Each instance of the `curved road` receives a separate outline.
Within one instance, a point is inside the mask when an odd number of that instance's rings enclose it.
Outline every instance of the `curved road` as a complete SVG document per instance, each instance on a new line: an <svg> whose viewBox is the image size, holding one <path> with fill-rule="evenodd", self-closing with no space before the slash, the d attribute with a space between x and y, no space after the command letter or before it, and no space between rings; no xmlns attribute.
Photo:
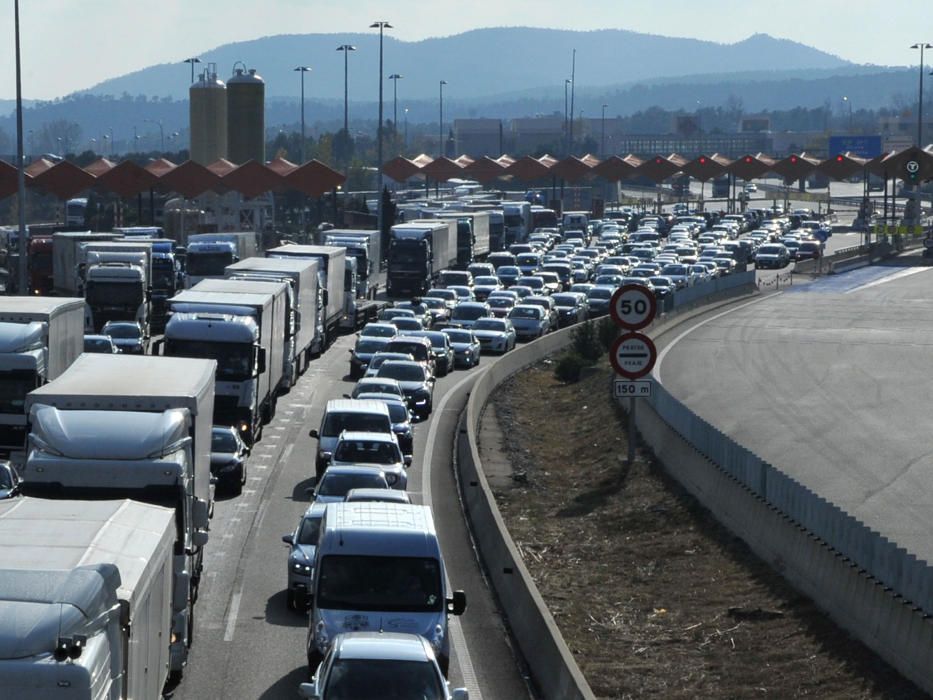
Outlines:
<svg viewBox="0 0 933 700"><path fill-rule="evenodd" d="M799 285L723 312L709 314L666 338L654 373L679 400L720 430L833 503L924 560L933 562L933 430L930 426L933 402L929 381L933 343L933 275L917 256L905 256L888 264L869 267Z"/></svg>
<svg viewBox="0 0 933 700"><path fill-rule="evenodd" d="M204 576L195 613L195 641L183 679L171 696L177 699L230 698L257 699L296 698L298 684L307 678L305 651L307 616L287 610L285 599L287 549L280 536L292 531L309 503L305 489L313 483L315 444L307 435L309 428L318 426L326 401L350 392L354 383L345 377L349 365L348 351L356 337L340 337L325 355L315 361L289 394L279 398L277 413L249 458L248 482L241 496L217 501L206 553ZM469 606L461 618L451 618L452 657L450 679L453 687L467 686L472 700L510 700L530 697L509 642L505 627L481 573L463 517L452 471L453 447L457 421L478 370L458 371L438 381L432 417L415 426L415 458L408 477L413 500L432 505L451 584L466 591ZM484 356L483 363L495 361Z"/></svg>

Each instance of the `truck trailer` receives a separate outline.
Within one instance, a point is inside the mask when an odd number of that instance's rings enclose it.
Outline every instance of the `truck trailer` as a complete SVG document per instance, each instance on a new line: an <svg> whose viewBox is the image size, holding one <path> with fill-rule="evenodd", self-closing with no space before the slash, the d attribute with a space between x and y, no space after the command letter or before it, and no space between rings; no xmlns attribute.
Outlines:
<svg viewBox="0 0 933 700"><path fill-rule="evenodd" d="M20 700L45 700L49 698L85 698L89 700L130 700L161 697L170 669L174 590L173 563L175 521L174 510L129 500L101 501L46 500L23 498L0 503L0 608L0 686L3 696Z"/></svg>
<svg viewBox="0 0 933 700"><path fill-rule="evenodd" d="M490 250L490 218L488 213L484 211L476 212L445 212L437 213L435 218L442 220L455 220L457 225L457 266L465 270L472 262L484 261Z"/></svg>
<svg viewBox="0 0 933 700"><path fill-rule="evenodd" d="M84 255L83 248L85 244L93 242L103 242L120 240L123 235L115 233L94 233L86 232L57 232L53 234L52 252L53 280L53 293L58 296L84 296L83 283L83 269L79 267L84 263Z"/></svg>
<svg viewBox="0 0 933 700"><path fill-rule="evenodd" d="M299 375L306 370L312 357L320 353L323 330L321 292L318 281L319 260L305 259L268 258L252 257L226 268L225 274L228 279L241 279L286 282L289 286L287 320L289 333L285 356L290 359L285 363L294 368L295 374L287 379L289 385L294 385Z"/></svg>
<svg viewBox="0 0 933 700"><path fill-rule="evenodd" d="M25 448L27 429L27 419L24 409L26 395L35 388L55 379L67 369L83 351L83 338L85 318L85 305L83 299L31 296L19 297L0 297L0 384L3 388L0 404L0 454L8 456Z"/></svg>
<svg viewBox="0 0 933 700"><path fill-rule="evenodd" d="M346 292L347 282L351 287L356 285L354 280L346 280L346 248L331 246L299 245L292 244L269 249L265 256L272 258L296 258L315 259L319 261L318 276L323 293L324 323L324 334L322 347L326 349L338 334L346 314Z"/></svg>
<svg viewBox="0 0 933 700"><path fill-rule="evenodd" d="M182 291L170 300L171 315L162 342L156 345L154 352L176 357L205 358L216 360L216 396L213 408L214 422L235 427L250 445L260 438L263 424L269 421L274 413L277 390L283 375L286 302L284 289L279 293L245 293L228 286L225 291L203 291L199 288ZM223 280L233 285L236 280ZM222 280L203 281L217 283Z"/></svg>
<svg viewBox="0 0 933 700"><path fill-rule="evenodd" d="M213 504L210 469L215 363L211 360L83 353L60 377L30 393L26 399L30 430L21 487L25 496L59 500L110 500L126 498L173 509L175 526L173 566L172 629L169 670L179 674L186 662L193 631L193 610L203 566L203 549L208 540L208 526Z"/></svg>
<svg viewBox="0 0 933 700"><path fill-rule="evenodd" d="M457 260L457 220L416 220L408 223L395 225L390 229L387 262L387 295L391 297L412 296L424 294L436 279L441 270L451 267Z"/></svg>
<svg viewBox="0 0 933 700"><path fill-rule="evenodd" d="M79 276L83 281L84 294L87 306L85 328L87 333L99 333L107 321L136 321L143 330L144 337L148 337L152 278L152 242L147 240L90 242L82 244L79 266Z"/></svg>

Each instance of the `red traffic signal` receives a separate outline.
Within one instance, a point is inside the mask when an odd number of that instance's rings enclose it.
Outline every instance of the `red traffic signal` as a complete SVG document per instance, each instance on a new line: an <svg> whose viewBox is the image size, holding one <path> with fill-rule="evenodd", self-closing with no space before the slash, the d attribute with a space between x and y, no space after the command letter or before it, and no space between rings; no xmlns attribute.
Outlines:
<svg viewBox="0 0 933 700"><path fill-rule="evenodd" d="M744 160L745 160L745 163L750 164L753 162L753 158L750 156L746 156Z"/></svg>
<svg viewBox="0 0 933 700"><path fill-rule="evenodd" d="M798 160L797 156L796 155L792 155L790 158L790 162L793 164L796 164Z"/></svg>
<svg viewBox="0 0 933 700"><path fill-rule="evenodd" d="M699 159L699 163L702 165L705 165L707 161L708 160L704 157L700 157Z"/></svg>
<svg viewBox="0 0 933 700"><path fill-rule="evenodd" d="M845 160L843 155L839 154L841 155L837 155L836 160L836 161L841 163L842 162Z"/></svg>

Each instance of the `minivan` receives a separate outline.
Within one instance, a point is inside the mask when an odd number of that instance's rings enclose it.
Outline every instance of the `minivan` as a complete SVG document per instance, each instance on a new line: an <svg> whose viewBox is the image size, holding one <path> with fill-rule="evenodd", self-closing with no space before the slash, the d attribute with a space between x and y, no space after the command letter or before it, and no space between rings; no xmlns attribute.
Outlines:
<svg viewBox="0 0 933 700"><path fill-rule="evenodd" d="M447 675L450 657L449 615L460 615L466 610L466 595L462 592L448 589L446 570L430 508L426 506L375 502L365 503L344 503L328 504L322 523L313 569L311 604L306 648L309 670L313 673L339 633L349 631L406 632L419 634L431 645L443 673Z"/></svg>

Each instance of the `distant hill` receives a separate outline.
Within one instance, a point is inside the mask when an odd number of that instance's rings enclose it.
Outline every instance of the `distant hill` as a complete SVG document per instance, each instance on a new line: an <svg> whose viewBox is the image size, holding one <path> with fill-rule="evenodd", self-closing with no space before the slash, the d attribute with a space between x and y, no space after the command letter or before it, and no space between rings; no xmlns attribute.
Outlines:
<svg viewBox="0 0 933 700"><path fill-rule="evenodd" d="M853 64L804 44L759 34L733 44L651 35L616 29L581 31L513 27L480 29L446 37L410 42L399 41L387 32L384 39L384 74L400 73L399 93L405 100L434 98L440 79L449 82L444 94L464 100L512 91L534 90L563 95L564 79L571 77L571 51L577 50L577 86L606 86L692 75L785 70L801 71L842 68ZM298 97L299 79L292 69L299 65L310 65L314 71L306 76L306 95L313 99L343 98L344 55L335 48L349 42L358 48L349 57L349 89L352 100L373 99L378 91L378 37L377 33L280 35L224 45L202 52L202 62L216 62L221 80L232 75L234 62L241 61L264 77L269 96ZM180 63L155 65L87 88L94 95L142 95L185 99L190 77L190 65ZM391 98L391 84L386 80L385 91Z"/></svg>

